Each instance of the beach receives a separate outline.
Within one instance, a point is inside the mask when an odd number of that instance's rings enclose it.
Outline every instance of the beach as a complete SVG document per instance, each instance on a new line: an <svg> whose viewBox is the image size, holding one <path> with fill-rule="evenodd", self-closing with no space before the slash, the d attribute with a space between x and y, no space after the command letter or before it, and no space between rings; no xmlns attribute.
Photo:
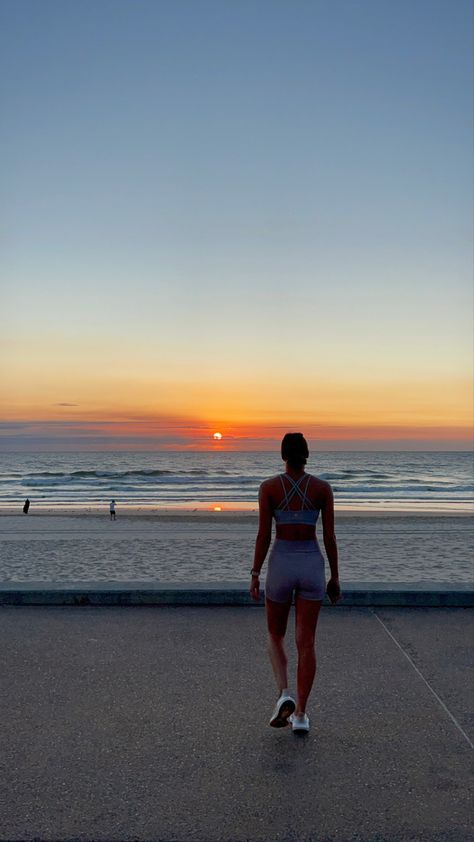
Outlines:
<svg viewBox="0 0 474 842"><path fill-rule="evenodd" d="M45 507L24 516L18 509L6 508L0 512L0 582L117 582L133 580L139 582L246 582L251 568L258 518L256 511L242 510L225 511L160 509L151 507L118 507L116 521L110 521L107 509L89 506L85 507ZM340 557L340 581L377 582L415 582L468 583L473 581L474 533L471 517L462 513L427 513L344 511L336 513L336 528ZM319 523L317 533L322 548L322 529Z"/></svg>

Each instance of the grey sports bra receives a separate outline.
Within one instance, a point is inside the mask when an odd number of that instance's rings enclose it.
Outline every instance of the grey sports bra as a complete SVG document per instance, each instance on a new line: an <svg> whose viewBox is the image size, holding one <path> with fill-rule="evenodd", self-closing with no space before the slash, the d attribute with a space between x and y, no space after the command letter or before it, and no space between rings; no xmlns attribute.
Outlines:
<svg viewBox="0 0 474 842"><path fill-rule="evenodd" d="M274 510L273 514L276 524L301 524L314 526L316 524L320 510L310 508L311 503L306 494L311 477L310 475L304 473L298 481L293 480L288 474L279 474L284 493L284 497L278 508ZM301 500L301 508L296 510L290 509L290 503L296 496ZM285 485L284 476L291 484L290 489ZM306 477L306 484L302 489L302 482Z"/></svg>

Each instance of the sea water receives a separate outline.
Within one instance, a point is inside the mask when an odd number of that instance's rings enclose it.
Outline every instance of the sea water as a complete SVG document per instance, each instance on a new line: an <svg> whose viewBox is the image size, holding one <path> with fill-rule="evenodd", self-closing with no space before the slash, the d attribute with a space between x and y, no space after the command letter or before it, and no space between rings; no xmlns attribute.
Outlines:
<svg viewBox="0 0 474 842"><path fill-rule="evenodd" d="M283 470L284 466L276 452L229 452L217 450L208 452L147 452L5 453L0 456L0 505L21 504L27 496L34 505L103 505L113 498L121 505L194 508L221 504L225 507L253 508L257 505L259 484L266 478ZM312 452L306 470L332 483L337 507L374 509L433 510L467 510L473 504L473 456L468 452Z"/></svg>

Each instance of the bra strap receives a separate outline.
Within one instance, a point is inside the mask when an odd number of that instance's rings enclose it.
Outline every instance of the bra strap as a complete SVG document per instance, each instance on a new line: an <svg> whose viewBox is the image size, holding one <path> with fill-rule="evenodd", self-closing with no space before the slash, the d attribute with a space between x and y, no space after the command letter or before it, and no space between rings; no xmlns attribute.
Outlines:
<svg viewBox="0 0 474 842"><path fill-rule="evenodd" d="M301 509L302 511L309 502L306 493L311 478L308 474L306 484L304 491L301 487L301 483L305 476L305 474L302 475L298 481L293 480L288 474L279 474L285 497L278 508L282 508L290 509L289 504L296 494L298 495L302 504ZM285 475L291 484L291 487L288 491L283 478Z"/></svg>
<svg viewBox="0 0 474 842"><path fill-rule="evenodd" d="M311 502L307 496L307 492L311 477L309 474L307 477L307 481L305 487L303 491L302 503L302 507L303 509L311 503L309 502Z"/></svg>

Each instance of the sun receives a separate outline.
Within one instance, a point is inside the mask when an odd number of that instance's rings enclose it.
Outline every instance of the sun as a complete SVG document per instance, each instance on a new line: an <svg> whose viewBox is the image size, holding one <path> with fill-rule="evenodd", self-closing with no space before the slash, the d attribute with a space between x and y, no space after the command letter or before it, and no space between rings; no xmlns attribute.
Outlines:
<svg viewBox="0 0 474 842"><path fill-rule="evenodd" d="M220 441L222 438L222 434L219 432L215 432L213 435L213 439L216 441Z"/></svg>

